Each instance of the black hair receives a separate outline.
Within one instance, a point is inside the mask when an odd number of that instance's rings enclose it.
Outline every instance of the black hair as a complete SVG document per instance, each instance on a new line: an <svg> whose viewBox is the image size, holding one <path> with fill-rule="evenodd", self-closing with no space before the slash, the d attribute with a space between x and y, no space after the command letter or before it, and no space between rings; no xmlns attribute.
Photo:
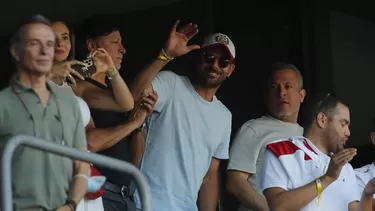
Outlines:
<svg viewBox="0 0 375 211"><path fill-rule="evenodd" d="M326 94L320 94L315 97L310 103L308 102L306 103L307 107L305 111L304 119L305 125L305 130L306 130L311 127L312 124L314 120L319 113L324 113L328 118L332 118L336 113L337 111L336 109L338 104L342 104L347 107L349 107L349 105L341 99L334 94L330 93Z"/></svg>
<svg viewBox="0 0 375 211"><path fill-rule="evenodd" d="M85 36L85 40L95 40L103 36L109 35L111 33L115 31L120 31L120 27L119 27L118 23L114 22L112 17L112 19L108 18L110 17L100 16L94 16L84 21L84 25L85 31L84 30Z"/></svg>

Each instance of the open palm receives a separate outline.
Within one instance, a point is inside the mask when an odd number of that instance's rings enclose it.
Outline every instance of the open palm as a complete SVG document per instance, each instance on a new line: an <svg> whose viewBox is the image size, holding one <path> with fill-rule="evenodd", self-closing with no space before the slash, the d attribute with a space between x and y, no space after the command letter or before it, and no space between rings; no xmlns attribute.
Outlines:
<svg viewBox="0 0 375 211"><path fill-rule="evenodd" d="M187 45L190 39L192 39L198 32L198 26L190 23L186 25L181 29L177 31L177 27L180 21L176 21L176 22L173 26L170 33L169 38L165 46L164 50L168 57L175 57L179 56L184 55L195 49L199 49L201 47L198 45Z"/></svg>

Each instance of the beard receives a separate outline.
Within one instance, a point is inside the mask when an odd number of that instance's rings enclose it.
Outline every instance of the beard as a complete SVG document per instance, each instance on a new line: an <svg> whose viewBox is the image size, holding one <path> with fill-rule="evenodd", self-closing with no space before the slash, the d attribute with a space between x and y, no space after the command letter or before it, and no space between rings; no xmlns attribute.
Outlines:
<svg viewBox="0 0 375 211"><path fill-rule="evenodd" d="M328 148L328 152L331 152L335 154L343 150L344 148L344 141L331 125L323 132L323 139L325 143L327 143Z"/></svg>
<svg viewBox="0 0 375 211"><path fill-rule="evenodd" d="M286 112L278 111L279 112L274 112L272 113L276 119L278 119L282 121L286 121L292 117L293 116L293 112L290 111Z"/></svg>
<svg viewBox="0 0 375 211"><path fill-rule="evenodd" d="M193 82L193 83L206 88L216 88L218 87L226 80L227 76L223 71L221 71L210 69L206 68L208 69L200 69L193 74L191 78L191 79Z"/></svg>

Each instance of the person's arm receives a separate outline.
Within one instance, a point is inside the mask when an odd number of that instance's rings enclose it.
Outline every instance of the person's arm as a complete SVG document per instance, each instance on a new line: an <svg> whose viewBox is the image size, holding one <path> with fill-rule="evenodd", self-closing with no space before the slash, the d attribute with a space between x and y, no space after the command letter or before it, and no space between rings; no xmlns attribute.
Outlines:
<svg viewBox="0 0 375 211"><path fill-rule="evenodd" d="M111 69L113 71L107 74L112 75L111 79L109 80L111 84L113 94L116 102L120 107L124 109L124 111L129 111L134 108L134 99L127 85L119 73L119 71L115 69Z"/></svg>
<svg viewBox="0 0 375 211"><path fill-rule="evenodd" d="M261 211L267 211L269 210L266 199L257 192L255 187L247 180L251 177L256 173L256 166L259 154L261 150L261 141L252 128L246 122L238 131L231 147L230 154L230 158L227 170L227 190L235 196L239 202L247 208L252 210Z"/></svg>
<svg viewBox="0 0 375 211"><path fill-rule="evenodd" d="M82 81L75 86L72 87L76 95L81 97L88 103L90 107L95 108L110 110L129 111L134 108L134 100L126 84L120 75L113 62L106 50L102 48L99 48L90 53L93 60L97 73L95 74L105 74L110 80L112 88L112 91L102 89L92 85L93 84L87 84Z"/></svg>
<svg viewBox="0 0 375 211"><path fill-rule="evenodd" d="M213 157L208 171L205 176L198 195L199 199L199 210L202 211L216 211L218 201L219 185L219 172L220 160L216 158Z"/></svg>
<svg viewBox="0 0 375 211"><path fill-rule="evenodd" d="M208 171L205 176L199 192L198 200L199 204L199 210L204 211L216 211L217 206L219 197L219 172L220 160L227 159L229 158L229 146L231 131L232 120L232 116L230 112L228 112L227 118L223 118L223 121L227 121L227 125L222 134L222 138L221 142L217 146L214 154Z"/></svg>
<svg viewBox="0 0 375 211"><path fill-rule="evenodd" d="M264 192L264 194L270 206L271 210L276 211L300 210L310 203L312 200L318 196L316 186L315 180L306 185L292 190L286 190L282 188L278 188L278 187L266 189ZM321 178L321 181L323 190L329 186L333 181L329 178L325 176ZM289 200L293 197L293 201Z"/></svg>
<svg viewBox="0 0 375 211"><path fill-rule="evenodd" d="M74 173L75 173L71 182L69 191L68 198L72 200L78 204L83 198L85 195L87 191L87 180L91 173L90 170L90 164L82 161L75 160L74 163ZM88 151L86 147L85 147L81 149L84 151Z"/></svg>
<svg viewBox="0 0 375 211"><path fill-rule="evenodd" d="M177 31L177 27L179 22L178 20L173 26L170 32L169 38L165 46L161 52L159 57L154 60L139 73L136 77L132 84L131 88L131 92L135 100L139 99L140 96L145 92L147 93L152 91L151 83L160 70L171 60L175 57L180 56L186 54L195 49L199 49L199 45L193 45L187 46L187 42L198 33L197 25L187 24L181 30ZM160 94L164 94L157 90L156 90Z"/></svg>
<svg viewBox="0 0 375 211"><path fill-rule="evenodd" d="M146 117L152 113L153 108L157 101L158 97L157 93L150 93L139 101L137 106L130 112L128 121L115 127L109 128L96 128L93 120L91 119L89 124L86 127L86 132L88 139L88 147L90 151L94 152L101 151L107 149L111 147L130 134L144 123Z"/></svg>
<svg viewBox="0 0 375 211"><path fill-rule="evenodd" d="M130 147L131 155L131 163L136 166L138 166L139 165L145 149L145 131L143 130L137 130L133 132L131 136L131 143Z"/></svg>
<svg viewBox="0 0 375 211"><path fill-rule="evenodd" d="M351 211L371 211L372 209L372 193L370 199L368 199L368 194L364 191L367 184L370 180L369 178L366 182L366 183L362 189L359 188L359 186L357 178L357 174L350 164L347 164L346 169L348 173L348 175L346 178L346 193L348 194L348 198L346 199L342 199L345 200L348 204L348 210ZM361 201L360 203L358 202Z"/></svg>
<svg viewBox="0 0 375 211"><path fill-rule="evenodd" d="M349 206L349 211L373 211L373 199L372 194L368 195L364 193L363 193L361 197L361 198L360 202L356 201L357 202L352 202Z"/></svg>
<svg viewBox="0 0 375 211"><path fill-rule="evenodd" d="M258 211L269 211L268 205L266 199L258 193L254 187L248 182L249 177L255 176L252 174L245 172L234 170L229 170L227 173L227 179L228 177L227 186L227 190L234 195L237 199L241 203L247 208Z"/></svg>
<svg viewBox="0 0 375 211"><path fill-rule="evenodd" d="M74 167L74 171L72 180L70 182L70 186L67 199L74 201L75 205L76 205L82 200L85 195L87 191L87 180L90 175L90 167L88 163L79 160L75 160L73 163ZM83 120L82 120L79 107L77 102L72 113L76 118L75 130L73 136L73 143L72 147L76 149L80 149L84 151L88 151L87 150L86 144L87 146L85 131L83 124ZM67 207L71 207L71 205L64 205L59 209L63 210Z"/></svg>
<svg viewBox="0 0 375 211"><path fill-rule="evenodd" d="M265 157L265 161L262 168L261 182L263 191L271 210L275 211L279 211L300 210L310 203L315 198L318 196L316 180L312 181L305 185L295 189L289 190L286 185L288 180L288 176L279 160L273 153L269 151L267 146ZM326 173L320 178L323 194L325 189L340 176L342 167L350 161L356 153L355 149L345 149L340 152L332 156Z"/></svg>
<svg viewBox="0 0 375 211"><path fill-rule="evenodd" d="M122 78L118 73L111 81L112 90L108 89L103 89L96 86L86 81L79 81L76 86L72 86L74 93L85 100L91 108L95 108L97 109L119 111L126 112L130 110L134 107L134 100L126 84Z"/></svg>
<svg viewBox="0 0 375 211"><path fill-rule="evenodd" d="M144 152L145 151L146 133L146 125L144 122L144 125L140 129L133 131L132 135L131 136L130 148L131 154L131 163L136 166L139 166L141 160ZM152 92L154 93L148 93L141 101L137 102L136 106L137 106L141 105L143 109L142 108L141 112L145 112L147 117L151 116L154 110L154 105L155 107L157 100L158 102L158 96L157 92Z"/></svg>
<svg viewBox="0 0 375 211"><path fill-rule="evenodd" d="M356 179L356 185L357 185L360 196L362 196L367 183L372 179L372 173L370 167L373 165L371 164L355 169L354 171ZM353 207L351 207L349 210L351 209L355 209L356 208L352 206L358 206L359 205L349 205ZM373 211L375 211L375 205L373 202L372 208L373 206ZM355 204L354 202L353 204Z"/></svg>
<svg viewBox="0 0 375 211"><path fill-rule="evenodd" d="M114 127L108 128L96 128L93 120L91 119L89 124L86 126L86 130L88 146L88 150L92 152L96 152L104 150L109 148L116 144L125 137L129 135L133 131L142 125L143 122L137 121L133 121L122 124L119 125Z"/></svg>
<svg viewBox="0 0 375 211"><path fill-rule="evenodd" d="M375 193L375 178L373 178L367 183L362 194L360 202L352 202L349 206L349 211L371 211L375 210L374 207L374 201L373 196Z"/></svg>
<svg viewBox="0 0 375 211"><path fill-rule="evenodd" d="M139 99L139 98L142 94L143 93L148 93L153 91L153 88L151 84L153 80L155 77L164 66L167 65L170 60L163 60L159 58L156 58L139 73L134 80L131 86L131 92L135 100Z"/></svg>
<svg viewBox="0 0 375 211"><path fill-rule="evenodd" d="M296 189L288 190L287 186L288 182L288 176L277 157L271 152L267 148L264 157L264 162L260 174L258 175L261 179L261 185L271 211L281 211L300 210L312 201L317 195L316 185L315 181L312 181L306 185ZM325 177L321 179L322 184L322 188L325 189L332 181ZM293 197L293 201L289 200Z"/></svg>

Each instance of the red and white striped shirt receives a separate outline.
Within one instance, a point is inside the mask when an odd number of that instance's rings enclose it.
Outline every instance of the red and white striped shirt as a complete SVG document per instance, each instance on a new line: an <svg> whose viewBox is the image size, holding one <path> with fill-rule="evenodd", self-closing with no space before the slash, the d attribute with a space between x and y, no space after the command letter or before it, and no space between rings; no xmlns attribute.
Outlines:
<svg viewBox="0 0 375 211"><path fill-rule="evenodd" d="M264 163L259 178L259 184L263 191L267 189L276 187L288 190L296 189L309 183L324 175L328 167L330 161L330 157L323 153L318 149L307 139L303 137L291 137L290 139L273 142L266 147ZM323 191L321 200L319 206L316 198L300 211L324 211L328 210L337 211L348 211L348 206L351 202L360 200L360 196L356 181L354 170L350 164L346 164L343 168L339 177L336 181L332 183Z"/></svg>

